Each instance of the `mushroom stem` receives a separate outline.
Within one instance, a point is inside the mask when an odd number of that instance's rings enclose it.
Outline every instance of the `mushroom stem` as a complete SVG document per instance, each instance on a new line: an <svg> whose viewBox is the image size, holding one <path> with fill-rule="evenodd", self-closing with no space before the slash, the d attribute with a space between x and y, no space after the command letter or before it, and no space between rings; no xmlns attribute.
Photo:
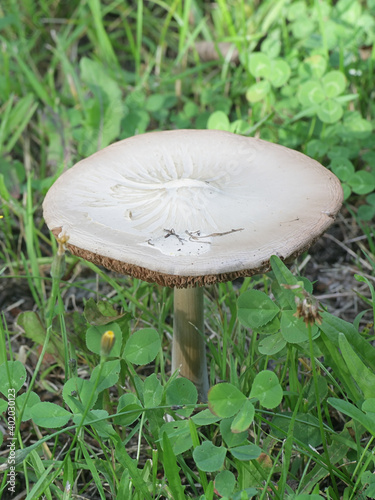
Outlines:
<svg viewBox="0 0 375 500"><path fill-rule="evenodd" d="M192 288L174 288L174 320L172 354L172 373L179 369L180 375L187 378L193 382L197 388L199 401L203 402L207 402L207 394L209 385L208 380L206 354L206 348L204 338L204 321L203 290L202 286Z"/></svg>

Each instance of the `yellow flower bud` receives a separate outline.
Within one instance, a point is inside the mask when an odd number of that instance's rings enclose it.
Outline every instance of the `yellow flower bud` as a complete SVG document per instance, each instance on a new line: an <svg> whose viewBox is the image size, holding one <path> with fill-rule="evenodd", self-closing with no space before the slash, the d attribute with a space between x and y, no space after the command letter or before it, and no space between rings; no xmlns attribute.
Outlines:
<svg viewBox="0 0 375 500"><path fill-rule="evenodd" d="M115 335L113 331L109 330L102 335L101 342L101 355L104 356L108 356L113 347L113 346L115 342Z"/></svg>

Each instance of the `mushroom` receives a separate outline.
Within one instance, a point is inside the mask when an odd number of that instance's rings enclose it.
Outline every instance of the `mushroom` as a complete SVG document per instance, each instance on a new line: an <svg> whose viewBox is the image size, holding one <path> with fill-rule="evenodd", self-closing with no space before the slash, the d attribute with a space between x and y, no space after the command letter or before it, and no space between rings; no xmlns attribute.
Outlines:
<svg viewBox="0 0 375 500"><path fill-rule="evenodd" d="M208 385L204 335L203 286L269 271L269 259L274 254L284 260L296 257L308 248L333 222L342 204L343 194L339 181L331 172L314 160L300 153L279 145L222 131L208 130L177 130L146 133L117 142L81 161L57 179L47 194L43 206L46 223L56 237L68 238L67 247L71 253L112 270L164 286L174 287L174 325L172 355L172 373L176 370L196 384L201 401L206 400Z"/></svg>

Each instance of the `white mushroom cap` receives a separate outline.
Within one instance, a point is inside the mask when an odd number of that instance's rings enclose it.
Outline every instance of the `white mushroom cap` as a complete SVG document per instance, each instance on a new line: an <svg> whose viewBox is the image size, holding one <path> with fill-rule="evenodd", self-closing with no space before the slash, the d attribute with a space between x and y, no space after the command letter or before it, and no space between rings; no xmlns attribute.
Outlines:
<svg viewBox="0 0 375 500"><path fill-rule="evenodd" d="M43 206L46 223L56 236L69 238L67 246L72 253L111 269L149 281L177 287L231 280L240 276L248 276L268 269L270 256L275 254L284 259L296 256L308 248L332 223L342 204L343 195L340 183L332 173L317 162L300 153L278 145L221 131L205 130L179 130L143 134L116 143L79 162L56 181L47 194Z"/></svg>

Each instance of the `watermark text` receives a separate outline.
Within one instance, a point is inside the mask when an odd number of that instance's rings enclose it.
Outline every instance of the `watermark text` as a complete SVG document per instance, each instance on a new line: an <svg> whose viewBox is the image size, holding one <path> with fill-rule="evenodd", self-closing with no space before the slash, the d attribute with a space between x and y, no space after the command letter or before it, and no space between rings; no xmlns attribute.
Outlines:
<svg viewBox="0 0 375 500"><path fill-rule="evenodd" d="M16 423L16 408L15 403L16 393L15 389L9 388L8 391L8 407L7 414L8 436L8 442L6 446L9 450L8 458L7 460L9 469L8 476L8 491L15 493L16 477L16 460L15 462L16 448L15 423Z"/></svg>

